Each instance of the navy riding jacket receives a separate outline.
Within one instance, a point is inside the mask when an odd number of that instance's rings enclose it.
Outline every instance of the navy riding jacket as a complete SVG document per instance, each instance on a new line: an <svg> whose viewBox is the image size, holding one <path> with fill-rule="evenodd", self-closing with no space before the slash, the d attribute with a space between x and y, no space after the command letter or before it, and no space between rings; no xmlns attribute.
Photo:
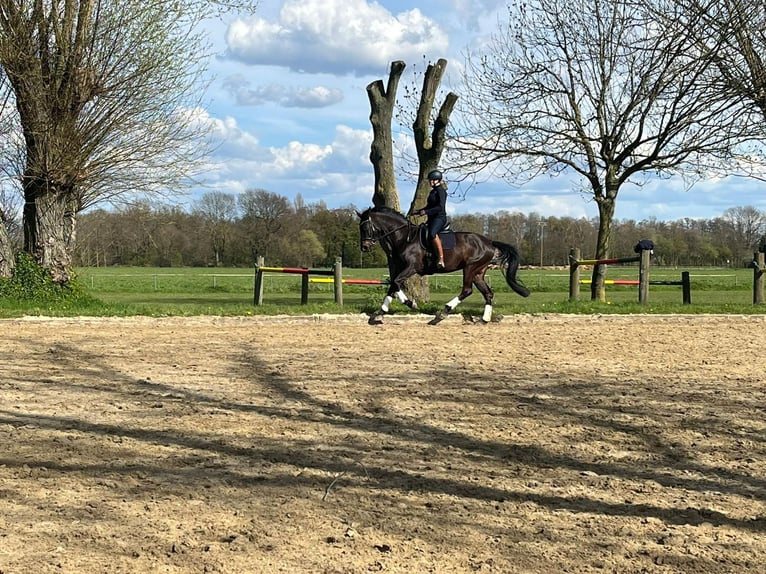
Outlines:
<svg viewBox="0 0 766 574"><path fill-rule="evenodd" d="M435 237L446 225L447 221L446 207L447 195L447 189L443 182L441 182L432 188L427 198L426 205L423 209L428 218L428 231L431 238Z"/></svg>

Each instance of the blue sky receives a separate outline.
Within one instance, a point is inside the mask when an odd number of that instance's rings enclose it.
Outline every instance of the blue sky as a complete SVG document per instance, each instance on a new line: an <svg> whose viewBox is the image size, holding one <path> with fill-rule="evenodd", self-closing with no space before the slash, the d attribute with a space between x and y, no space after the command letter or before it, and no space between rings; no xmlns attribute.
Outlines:
<svg viewBox="0 0 766 574"><path fill-rule="evenodd" d="M206 25L217 55L210 63L211 83L205 98L207 120L213 124L216 148L206 175L206 188L196 193L212 190L235 194L257 187L294 199L299 193L307 204L322 200L331 208L353 204L359 208L370 206L374 179L368 156L372 139L366 85L377 79L387 80L390 61L403 60L409 65L398 90L401 97L405 84L417 83L411 72L422 72L425 65L442 57L449 61L444 86L459 95L458 78L465 49L495 31L506 10L505 0L422 0L407 2L396 0L261 0L256 15L247 17L230 16ZM687 191L681 181L659 181L640 187L624 187L617 200L616 218L640 220L652 217L663 220L718 217L729 207L750 206L766 211L765 183L733 179L704 182ZM519 188L498 180L488 180L467 191L464 198L451 198L449 208L452 214L507 211L535 212L543 216L596 217L598 212L590 196L576 193L574 183L565 177L551 179L546 176ZM415 183L402 173L398 189L403 207L410 202ZM406 149L409 144L407 134L394 135L398 145ZM396 159L397 165L405 167L403 160Z"/></svg>

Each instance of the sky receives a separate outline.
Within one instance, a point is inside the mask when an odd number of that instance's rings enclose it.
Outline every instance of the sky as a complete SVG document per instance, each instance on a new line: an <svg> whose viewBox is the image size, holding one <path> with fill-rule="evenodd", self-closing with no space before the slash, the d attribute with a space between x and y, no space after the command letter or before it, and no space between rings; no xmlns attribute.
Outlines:
<svg viewBox="0 0 766 574"><path fill-rule="evenodd" d="M353 205L361 210L371 205L374 178L369 156L372 133L366 86L379 79L387 82L390 63L399 59L408 64L398 91L401 100L405 84L420 87L420 75L428 64L443 58L449 62L442 86L459 94L459 70L467 49L479 44L495 31L506 10L507 0L271 0L261 0L255 15L230 15L205 25L216 54L209 65L210 83L204 98L204 116L213 126L214 150L204 177L205 187L196 189L188 200L210 191L238 194L249 189L263 189L286 197L292 202L299 194L305 203L324 202L329 209ZM615 218L639 220L651 218L667 221L719 217L730 207L751 206L766 211L766 183L730 178L697 184L689 191L680 180L661 180L640 187L626 186L619 193ZM591 196L576 191L576 182L565 176L543 176L521 187L500 180L489 178L470 188L451 184L448 210L451 214L490 213L502 210L552 217L594 218L599 214ZM402 172L397 187L404 210L413 197L415 182ZM396 145L405 149L411 144L406 133L395 134ZM395 158L396 167L405 167L403 159Z"/></svg>

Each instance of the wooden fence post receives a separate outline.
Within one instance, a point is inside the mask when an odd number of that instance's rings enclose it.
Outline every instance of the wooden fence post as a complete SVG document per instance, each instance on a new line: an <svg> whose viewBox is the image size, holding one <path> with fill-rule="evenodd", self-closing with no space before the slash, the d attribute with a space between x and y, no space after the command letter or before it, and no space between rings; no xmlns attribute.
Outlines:
<svg viewBox="0 0 766 574"><path fill-rule="evenodd" d="M333 269L334 273L334 289L335 303L340 306L343 306L343 296L342 263L342 257L335 257L335 264Z"/></svg>
<svg viewBox="0 0 766 574"><path fill-rule="evenodd" d="M753 288L753 304L764 304L764 280L763 276L764 270L765 256L763 252L755 252L753 258L753 267L754 271Z"/></svg>
<svg viewBox="0 0 766 574"><path fill-rule="evenodd" d="M263 302L263 273L260 269L264 264L264 259L262 256L258 256L256 262L255 268L254 291L254 298L253 305L261 305Z"/></svg>
<svg viewBox="0 0 766 574"><path fill-rule="evenodd" d="M649 284L649 272L651 256L651 250L646 249L642 249L639 265L639 286L638 290L639 302L641 304L648 304Z"/></svg>
<svg viewBox="0 0 766 574"><path fill-rule="evenodd" d="M301 274L301 305L306 305L308 302L309 277L308 270L307 269L307 272Z"/></svg>
<svg viewBox="0 0 766 574"><path fill-rule="evenodd" d="M579 248L570 248L569 258L570 268L569 291L569 302L579 300L579 295L580 275L579 266L580 252Z"/></svg>

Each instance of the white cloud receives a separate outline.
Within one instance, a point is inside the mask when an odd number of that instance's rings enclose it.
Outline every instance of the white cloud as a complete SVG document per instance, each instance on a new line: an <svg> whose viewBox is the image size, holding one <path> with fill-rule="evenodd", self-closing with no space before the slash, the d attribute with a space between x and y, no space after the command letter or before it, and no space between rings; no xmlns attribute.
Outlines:
<svg viewBox="0 0 766 574"><path fill-rule="evenodd" d="M451 11L457 18L458 25L468 29L473 32L477 32L487 29L487 23L496 27L497 17L500 11L506 8L506 0L452 0L453 10Z"/></svg>
<svg viewBox="0 0 766 574"><path fill-rule="evenodd" d="M227 77L222 84L234 97L237 104L242 105L256 106L268 103L275 103L283 107L319 108L329 106L341 102L344 97L342 90L323 86L307 87L290 87L279 84L262 85L251 88L250 83L243 75L238 74Z"/></svg>
<svg viewBox="0 0 766 574"><path fill-rule="evenodd" d="M365 171L372 174L372 165L369 160L370 148L373 137L372 130L356 130L344 125L337 125L335 133L335 137L332 143L333 150L332 161L327 167L336 171L354 172Z"/></svg>
<svg viewBox="0 0 766 574"><path fill-rule="evenodd" d="M281 173L289 175L293 177L303 174L308 175L318 167L332 152L332 147L328 145L323 146L292 141L286 147L280 148L270 148L273 155L274 161L270 167L273 173Z"/></svg>
<svg viewBox="0 0 766 574"><path fill-rule="evenodd" d="M279 22L272 23L257 17L247 20L239 19L231 24L227 33L228 55L247 64L285 67L298 72L363 75L384 73L392 60L417 61L427 54L434 59L446 56L448 48L447 36L436 22L425 16L417 8L394 15L377 3L368 3L364 0L286 0L280 13Z"/></svg>

